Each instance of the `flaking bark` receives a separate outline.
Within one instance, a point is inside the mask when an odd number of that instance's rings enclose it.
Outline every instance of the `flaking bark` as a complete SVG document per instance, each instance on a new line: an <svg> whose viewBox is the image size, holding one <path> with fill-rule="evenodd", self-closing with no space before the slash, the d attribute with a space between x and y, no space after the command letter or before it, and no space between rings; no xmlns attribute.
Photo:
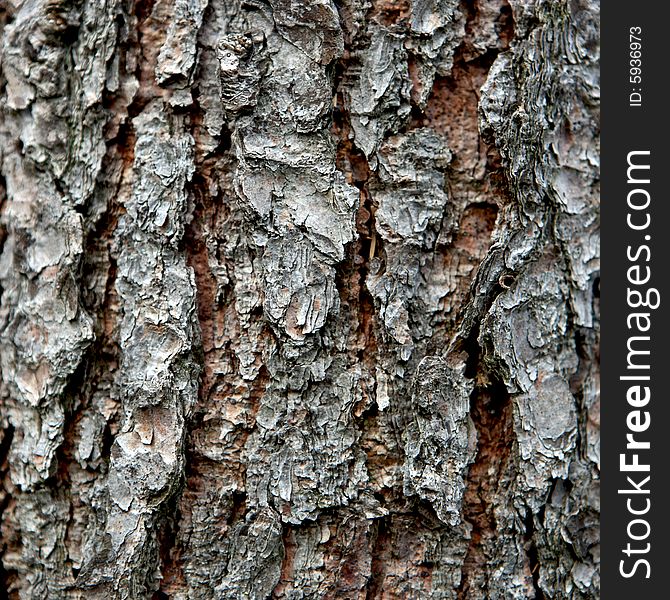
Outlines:
<svg viewBox="0 0 670 600"><path fill-rule="evenodd" d="M2 587L10 598L339 599L507 599L599 597L598 3L587 0L309 0L0 0L0 286Z"/></svg>

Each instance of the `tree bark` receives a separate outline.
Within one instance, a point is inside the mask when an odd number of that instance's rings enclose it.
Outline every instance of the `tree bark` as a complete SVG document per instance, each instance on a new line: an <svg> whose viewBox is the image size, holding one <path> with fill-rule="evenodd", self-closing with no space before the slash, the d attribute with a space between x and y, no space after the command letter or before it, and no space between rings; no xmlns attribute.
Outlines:
<svg viewBox="0 0 670 600"><path fill-rule="evenodd" d="M0 264L2 552L0 584L6 598L336 599L462 599L599 598L599 243L598 2L581 0L0 0L0 194L2 227Z"/></svg>

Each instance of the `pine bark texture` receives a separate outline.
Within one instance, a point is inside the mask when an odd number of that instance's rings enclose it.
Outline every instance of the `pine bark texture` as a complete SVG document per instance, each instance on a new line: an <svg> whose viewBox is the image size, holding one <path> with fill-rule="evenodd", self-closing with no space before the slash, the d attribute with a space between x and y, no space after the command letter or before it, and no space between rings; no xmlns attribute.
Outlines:
<svg viewBox="0 0 670 600"><path fill-rule="evenodd" d="M1 597L32 599L464 599L599 598L599 141L598 2L591 0L0 0L1 404Z"/></svg>

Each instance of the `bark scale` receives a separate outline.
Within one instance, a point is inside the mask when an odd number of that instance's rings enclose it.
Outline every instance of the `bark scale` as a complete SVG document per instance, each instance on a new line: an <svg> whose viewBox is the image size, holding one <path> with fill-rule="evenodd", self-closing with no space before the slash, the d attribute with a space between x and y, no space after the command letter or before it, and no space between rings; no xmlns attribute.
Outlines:
<svg viewBox="0 0 670 600"><path fill-rule="evenodd" d="M502 599L599 597L599 299L598 4L590 0L304 0L0 0L1 401L2 587L9 598L342 599Z"/></svg>

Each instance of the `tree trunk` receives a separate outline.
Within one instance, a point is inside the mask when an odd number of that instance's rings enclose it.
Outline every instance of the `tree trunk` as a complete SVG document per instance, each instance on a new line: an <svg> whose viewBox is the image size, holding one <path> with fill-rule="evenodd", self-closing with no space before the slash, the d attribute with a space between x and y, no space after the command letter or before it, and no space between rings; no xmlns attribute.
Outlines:
<svg viewBox="0 0 670 600"><path fill-rule="evenodd" d="M598 2L583 0L0 0L1 302L2 434L1 445L2 566L0 584L8 598L333 599L502 599L599 597L598 194Z"/></svg>

